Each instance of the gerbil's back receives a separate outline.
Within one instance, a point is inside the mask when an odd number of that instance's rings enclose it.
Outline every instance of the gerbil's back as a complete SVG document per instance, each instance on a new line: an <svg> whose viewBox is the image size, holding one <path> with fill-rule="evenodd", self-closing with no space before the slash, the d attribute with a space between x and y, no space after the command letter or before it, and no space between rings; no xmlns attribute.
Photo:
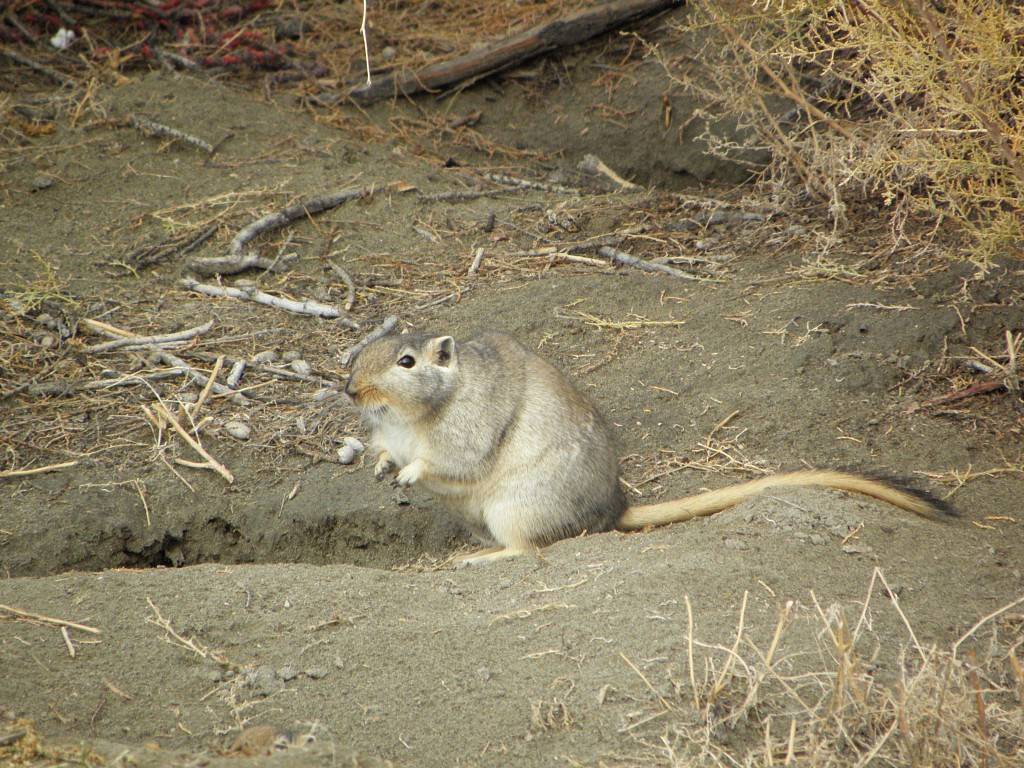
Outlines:
<svg viewBox="0 0 1024 768"><path fill-rule="evenodd" d="M517 513L532 545L541 545L586 531L610 530L627 506L619 481L618 458L613 438L603 419L592 405L556 367L503 334L494 333L479 337L481 343L499 351L505 370L516 369L515 386L521 387L516 398L516 410L512 430L501 437L501 451L492 476L525 511Z"/></svg>
<svg viewBox="0 0 1024 768"><path fill-rule="evenodd" d="M580 429L588 430L596 421L599 429L605 428L592 404L582 396L565 375L551 364L505 333L489 331L469 339L462 347L461 374L463 388L475 398L487 393L490 405L499 411L514 412L516 419L546 435L560 440L573 439Z"/></svg>

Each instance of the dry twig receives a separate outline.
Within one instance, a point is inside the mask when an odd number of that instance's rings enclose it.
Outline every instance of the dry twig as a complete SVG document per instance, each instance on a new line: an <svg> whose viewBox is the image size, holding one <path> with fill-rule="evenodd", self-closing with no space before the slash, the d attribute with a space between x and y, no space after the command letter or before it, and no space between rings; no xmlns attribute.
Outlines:
<svg viewBox="0 0 1024 768"><path fill-rule="evenodd" d="M21 619L55 625L79 630L94 634L99 634L103 631L97 628L75 622L54 618L47 616L21 610L8 605L0 604L0 610Z"/></svg>
<svg viewBox="0 0 1024 768"><path fill-rule="evenodd" d="M353 199L370 198L377 193L392 190L404 191L412 188L402 182L391 182L386 184L373 184L367 187L346 189L290 206L260 218L243 228L233 239L229 247L229 254L234 255L240 254L250 241L260 234L280 228L297 219L314 215L333 208Z"/></svg>
<svg viewBox="0 0 1024 768"><path fill-rule="evenodd" d="M211 320L200 326L174 333L161 335L121 337L111 341L87 347L83 351L91 353L100 353L124 347L131 349L145 348L171 342L189 340L212 329L215 321Z"/></svg>
<svg viewBox="0 0 1024 768"><path fill-rule="evenodd" d="M640 186L628 181L617 174L610 168L598 157L592 154L585 154L583 160L577 165L580 169L588 173L606 177L623 190L643 190Z"/></svg>
<svg viewBox="0 0 1024 768"><path fill-rule="evenodd" d="M341 364L347 367L364 348L377 339L383 337L395 329L399 319L395 316L389 316L382 323L380 327L376 329L344 352L341 356Z"/></svg>
<svg viewBox="0 0 1024 768"><path fill-rule="evenodd" d="M214 153L214 147L210 143L179 130L145 118L132 117L131 122L133 127L147 135L159 136L186 143L196 147L209 154Z"/></svg>
<svg viewBox="0 0 1024 768"><path fill-rule="evenodd" d="M44 466L18 470L6 470L0 471L0 479L7 478L22 477L46 473L72 467L78 465L78 460Z"/></svg>
<svg viewBox="0 0 1024 768"><path fill-rule="evenodd" d="M187 264L188 269L203 277L236 274L251 269L259 269L264 271L279 272L284 270L287 263L297 257L293 254L287 254L273 259L269 259L256 253L240 253L231 255L192 259Z"/></svg>
<svg viewBox="0 0 1024 768"><path fill-rule="evenodd" d="M148 419L160 428L160 420L170 425L189 445L195 451L206 461L202 463L188 462L179 459L177 463L196 468L210 468L217 472L230 484L234 484L234 476L225 466L211 456L196 438L192 436L160 401L154 401L152 411L143 403L142 408Z"/></svg>
<svg viewBox="0 0 1024 768"><path fill-rule="evenodd" d="M360 326L356 322L343 317L343 311L337 307L312 300L297 301L272 295L254 288L241 288L204 284L189 278L183 278L177 283L182 287L195 292L214 297L228 297L256 303L299 314L306 314L326 318L334 319L350 328L357 330Z"/></svg>
<svg viewBox="0 0 1024 768"><path fill-rule="evenodd" d="M185 637L175 630L171 621L164 616L151 599L147 595L146 600L154 615L146 617L146 622L159 627L165 631L165 639L172 645L192 652L204 659L211 659L222 666L235 667L222 652L213 650L201 644L194 638Z"/></svg>

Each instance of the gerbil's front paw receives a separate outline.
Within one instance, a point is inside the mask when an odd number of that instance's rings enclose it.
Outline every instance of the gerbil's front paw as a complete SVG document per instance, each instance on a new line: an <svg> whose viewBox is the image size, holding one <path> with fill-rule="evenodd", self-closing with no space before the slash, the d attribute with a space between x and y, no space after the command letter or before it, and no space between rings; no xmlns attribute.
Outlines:
<svg viewBox="0 0 1024 768"><path fill-rule="evenodd" d="M415 460L400 470L396 478L398 486L410 486L418 481L422 475L425 468L424 463L420 460Z"/></svg>
<svg viewBox="0 0 1024 768"><path fill-rule="evenodd" d="M377 462L374 468L374 475L377 480L381 480L395 469L396 466L388 453L385 451L380 454Z"/></svg>

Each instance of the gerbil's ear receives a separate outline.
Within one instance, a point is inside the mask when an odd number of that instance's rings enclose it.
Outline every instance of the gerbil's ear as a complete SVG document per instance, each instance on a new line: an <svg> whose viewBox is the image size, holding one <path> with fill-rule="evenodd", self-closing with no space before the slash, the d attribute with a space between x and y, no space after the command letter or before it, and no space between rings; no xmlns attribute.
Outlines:
<svg viewBox="0 0 1024 768"><path fill-rule="evenodd" d="M428 352L431 360L437 367L448 367L453 363L455 352L455 340L450 336L445 336L432 338L428 344Z"/></svg>

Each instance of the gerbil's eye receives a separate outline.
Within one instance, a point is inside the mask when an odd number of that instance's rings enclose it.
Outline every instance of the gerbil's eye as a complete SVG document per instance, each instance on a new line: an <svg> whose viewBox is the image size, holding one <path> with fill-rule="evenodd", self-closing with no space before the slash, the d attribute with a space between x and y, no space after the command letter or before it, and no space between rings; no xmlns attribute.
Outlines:
<svg viewBox="0 0 1024 768"><path fill-rule="evenodd" d="M409 369L413 368L415 365L415 360L412 356L408 355L404 355L396 362L401 367Z"/></svg>

